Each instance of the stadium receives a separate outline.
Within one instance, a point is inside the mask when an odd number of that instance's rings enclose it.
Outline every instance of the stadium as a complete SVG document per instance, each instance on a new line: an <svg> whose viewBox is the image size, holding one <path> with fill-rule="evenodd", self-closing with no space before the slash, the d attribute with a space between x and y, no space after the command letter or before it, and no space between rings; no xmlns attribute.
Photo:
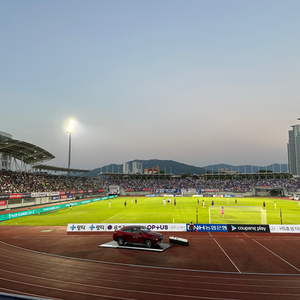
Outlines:
<svg viewBox="0 0 300 300"><path fill-rule="evenodd" d="M184 178L168 175L145 175L102 173L94 177L83 176L88 170L53 167L41 164L54 158L51 153L35 145L14 139L8 134L2 132L0 141L1 163L0 223L1 237L0 245L1 271L0 299L151 299L277 299L299 299L300 263L298 254L300 226L298 192L300 188L300 179L287 173L259 174L255 176L251 174L212 174L208 176L195 176ZM164 243L169 247L158 253L159 247L151 249L124 247L110 247L113 231L129 224L139 224L163 234ZM173 240L188 240L188 247L177 243ZM189 226L190 222L195 223L192 232Z"/></svg>

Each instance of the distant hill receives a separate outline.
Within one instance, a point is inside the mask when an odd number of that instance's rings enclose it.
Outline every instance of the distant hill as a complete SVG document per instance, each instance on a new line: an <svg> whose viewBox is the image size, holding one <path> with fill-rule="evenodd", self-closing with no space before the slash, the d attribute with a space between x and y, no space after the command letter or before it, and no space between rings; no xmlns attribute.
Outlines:
<svg viewBox="0 0 300 300"><path fill-rule="evenodd" d="M142 168L152 168L158 166L160 170L165 172L167 174L172 174L176 175L187 174L187 173L192 175L195 174L199 175L203 174L207 172L218 172L222 168L226 168L231 171L236 171L240 173L255 173L259 170L268 170L276 172L287 172L288 168L287 164L274 164L267 166L257 166L245 165L235 166L226 164L222 164L210 165L203 167L198 167L170 160L164 160L153 159L149 160L137 160L129 161L129 169L132 170L132 162L138 162L142 163ZM91 177L96 176L100 173L123 173L123 164L111 164L101 167L97 168L87 173L87 176Z"/></svg>
<svg viewBox="0 0 300 300"><path fill-rule="evenodd" d="M270 165L266 166L262 166L244 165L235 166L226 164L222 164L210 165L203 167L205 169L205 173L206 171L213 172L219 172L219 170L223 168L227 168L230 171L236 171L240 173L256 173L260 170L267 170L275 172L287 172L288 170L288 165L286 164L278 164L277 163Z"/></svg>
<svg viewBox="0 0 300 300"><path fill-rule="evenodd" d="M202 168L181 163L170 160L164 160L153 159L149 160L137 160L129 161L129 169L132 170L132 162L138 162L142 163L142 168L152 168L158 166L160 170L168 174L180 175L184 173L195 174L204 174L205 170ZM118 165L114 164L109 164L111 165L104 166L100 168L95 169L86 175L90 177L95 176L102 172L104 173L108 172L109 173L123 173L123 164Z"/></svg>

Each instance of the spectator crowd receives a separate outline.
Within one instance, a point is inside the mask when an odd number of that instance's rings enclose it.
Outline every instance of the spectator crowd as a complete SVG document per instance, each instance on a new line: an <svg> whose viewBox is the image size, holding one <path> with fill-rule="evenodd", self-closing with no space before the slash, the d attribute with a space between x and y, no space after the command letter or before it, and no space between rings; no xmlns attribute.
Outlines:
<svg viewBox="0 0 300 300"><path fill-rule="evenodd" d="M280 179L249 179L223 180L219 179L207 180L190 178L156 179L101 179L98 177L72 176L63 176L24 172L0 171L0 194L13 193L47 192L56 191L86 190L89 189L107 189L111 185L117 185L126 190L128 189L136 191L150 190L175 189L225 190L241 191L241 192L250 190L254 187L278 187L283 188L288 191L300 191L300 178Z"/></svg>

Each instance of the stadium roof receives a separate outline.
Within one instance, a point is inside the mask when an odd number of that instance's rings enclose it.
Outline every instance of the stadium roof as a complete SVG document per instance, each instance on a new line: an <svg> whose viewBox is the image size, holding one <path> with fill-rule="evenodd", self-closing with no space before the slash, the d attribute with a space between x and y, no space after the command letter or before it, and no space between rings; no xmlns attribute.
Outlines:
<svg viewBox="0 0 300 300"><path fill-rule="evenodd" d="M39 163L53 159L56 157L47 151L37 146L23 141L12 139L2 139L4 140L0 140L0 153L2 153L6 155L11 156L27 164L33 165L34 164Z"/></svg>
<svg viewBox="0 0 300 300"><path fill-rule="evenodd" d="M58 167L45 165L37 165L33 166L34 169L43 170L59 172L67 172L69 171L75 173L86 173L92 171L90 170L82 169L78 169L70 168L70 170L67 168Z"/></svg>

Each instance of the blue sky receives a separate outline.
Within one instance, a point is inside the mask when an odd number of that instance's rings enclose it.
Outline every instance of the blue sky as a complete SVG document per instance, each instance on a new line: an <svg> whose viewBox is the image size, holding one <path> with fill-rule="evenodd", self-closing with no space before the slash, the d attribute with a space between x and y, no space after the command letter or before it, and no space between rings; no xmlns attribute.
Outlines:
<svg viewBox="0 0 300 300"><path fill-rule="evenodd" d="M0 14L1 64L0 73L1 131L12 134L14 138L30 142L47 150L57 158L46 164L67 167L68 153L68 135L65 128L68 120L74 117L79 123L72 137L72 150L71 167L91 169L112 163L118 164L135 159L169 159L197 166L221 163L264 165L287 162L287 151L288 131L300 115L300 17L300 1L266 1L219 0L175 1L113 1L80 1L72 0L30 1L0 0Z"/></svg>

